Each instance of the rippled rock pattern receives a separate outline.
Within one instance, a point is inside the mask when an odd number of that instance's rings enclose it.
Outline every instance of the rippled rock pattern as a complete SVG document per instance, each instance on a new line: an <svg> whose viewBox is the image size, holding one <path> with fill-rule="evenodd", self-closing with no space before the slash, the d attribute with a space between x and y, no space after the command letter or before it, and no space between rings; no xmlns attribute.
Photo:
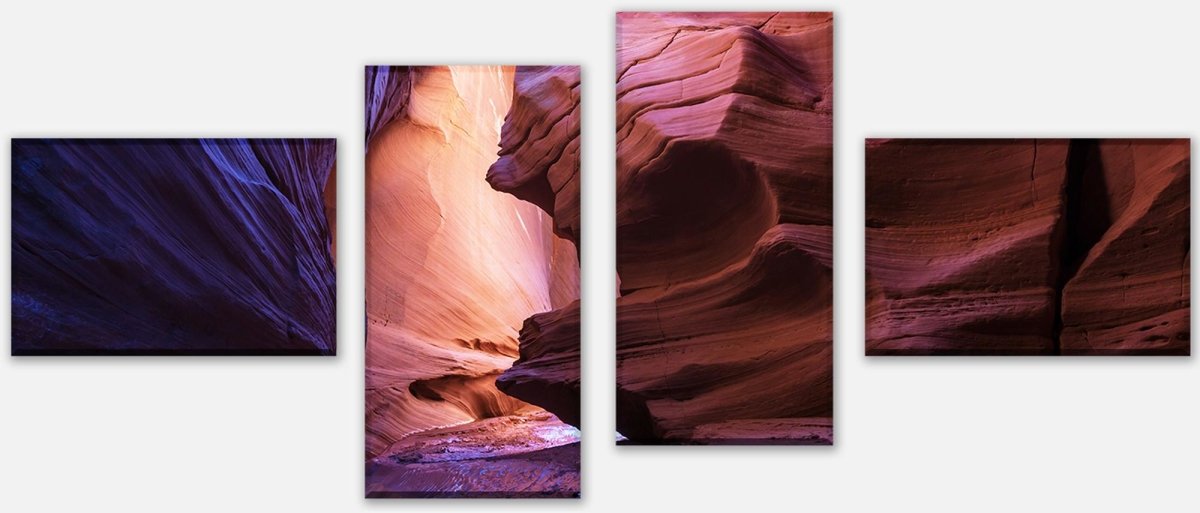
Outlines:
<svg viewBox="0 0 1200 513"><path fill-rule="evenodd" d="M1189 292L1190 269L1189 202L1190 142L1186 140L1116 139L939 140L899 139L867 141L867 353L871 355L1135 355L1186 355L1190 353Z"/></svg>
<svg viewBox="0 0 1200 513"><path fill-rule="evenodd" d="M618 15L617 152L617 262L619 279L617 361L618 430L630 444L832 444L832 16L828 13L622 13Z"/></svg>
<svg viewBox="0 0 1200 513"><path fill-rule="evenodd" d="M200 354L331 355L335 352L335 278L331 226L326 217L337 198L323 196L335 165L336 143L331 139L15 139L12 144L12 327L12 352L16 355Z"/></svg>
<svg viewBox="0 0 1200 513"><path fill-rule="evenodd" d="M505 66L455 66L447 67L373 67L367 69L367 417L366 421L367 495L373 497L571 497L579 492L578 429L562 421L578 422L579 264L575 242L578 232L578 68L529 68Z"/></svg>

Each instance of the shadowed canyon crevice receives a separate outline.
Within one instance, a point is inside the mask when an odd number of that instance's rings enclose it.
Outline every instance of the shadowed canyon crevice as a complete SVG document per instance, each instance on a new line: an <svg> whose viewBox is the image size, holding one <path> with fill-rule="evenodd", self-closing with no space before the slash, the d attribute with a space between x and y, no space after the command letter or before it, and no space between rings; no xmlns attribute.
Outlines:
<svg viewBox="0 0 1200 513"><path fill-rule="evenodd" d="M617 150L617 263L618 267L617 430L632 444L832 444L832 16L828 13L620 13L618 17Z"/></svg>
<svg viewBox="0 0 1200 513"><path fill-rule="evenodd" d="M336 351L335 276L331 214L335 208L336 141L329 139L14 139L12 145L12 352L16 355L332 355Z"/></svg>
<svg viewBox="0 0 1200 513"><path fill-rule="evenodd" d="M520 68L497 66L453 66L449 67L373 67L367 69L367 475L368 496L439 496L504 497L575 496L579 490L579 445L578 420L579 387L578 140L579 73L577 68Z"/></svg>
<svg viewBox="0 0 1200 513"><path fill-rule="evenodd" d="M1190 269L1189 198L1190 141L1182 140L1129 139L931 140L868 140L867 145L867 190L868 354L942 354L1079 355L1134 354L1185 355L1190 353L1189 292Z"/></svg>

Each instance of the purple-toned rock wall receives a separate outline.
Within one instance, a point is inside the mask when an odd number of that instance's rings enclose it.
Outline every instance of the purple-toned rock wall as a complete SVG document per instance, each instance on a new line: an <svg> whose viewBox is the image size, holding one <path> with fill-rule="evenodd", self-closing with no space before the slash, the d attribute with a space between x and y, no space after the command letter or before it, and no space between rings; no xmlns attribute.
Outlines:
<svg viewBox="0 0 1200 513"><path fill-rule="evenodd" d="M163 140L149 139L43 140L19 139L12 142L12 288L12 354L297 354L330 355L335 353L335 269L331 252L332 237L323 194L335 165L336 143L333 139L285 139Z"/></svg>
<svg viewBox="0 0 1200 513"><path fill-rule="evenodd" d="M1190 186L1190 143L1177 139L875 139L866 144L866 189L867 351L868 355L1185 355L1190 353Z"/></svg>
<svg viewBox="0 0 1200 513"><path fill-rule="evenodd" d="M617 300L617 429L632 444L831 444L833 407L832 300L833 16L829 13L635 13L619 13L617 43L616 260L621 298Z"/></svg>

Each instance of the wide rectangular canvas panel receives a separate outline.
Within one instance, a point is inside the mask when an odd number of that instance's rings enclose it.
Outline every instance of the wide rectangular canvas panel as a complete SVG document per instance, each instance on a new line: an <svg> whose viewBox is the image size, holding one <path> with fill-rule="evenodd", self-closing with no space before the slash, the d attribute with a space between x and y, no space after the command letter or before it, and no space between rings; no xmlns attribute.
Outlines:
<svg viewBox="0 0 1200 513"><path fill-rule="evenodd" d="M1190 196L1190 141L1185 139L871 139L866 142L866 187L867 355L1190 355Z"/></svg>
<svg viewBox="0 0 1200 513"><path fill-rule="evenodd" d="M383 66L366 68L366 495L372 497L578 497L580 489L580 329L579 276L580 198L580 70L574 66Z"/></svg>
<svg viewBox="0 0 1200 513"><path fill-rule="evenodd" d="M336 141L332 139L13 139L12 144L12 355L334 355L336 344L335 275L332 220Z"/></svg>
<svg viewBox="0 0 1200 513"><path fill-rule="evenodd" d="M630 12L617 14L617 255L619 298L617 304L617 427L626 444L832 444L833 389L832 298L833 19L829 12L669 13Z"/></svg>

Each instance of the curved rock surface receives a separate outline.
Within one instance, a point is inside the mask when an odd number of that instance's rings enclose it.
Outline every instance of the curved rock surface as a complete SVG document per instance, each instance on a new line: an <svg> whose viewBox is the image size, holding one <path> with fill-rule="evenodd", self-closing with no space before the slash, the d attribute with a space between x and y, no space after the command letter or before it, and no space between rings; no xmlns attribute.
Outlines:
<svg viewBox="0 0 1200 513"><path fill-rule="evenodd" d="M578 431L561 423L545 410L496 418L422 432L406 438L385 456L371 460L367 465L367 497L441 497L454 490L467 491L473 497L508 498L577 497L580 489L580 448Z"/></svg>
<svg viewBox="0 0 1200 513"><path fill-rule="evenodd" d="M869 142L867 169L867 264L871 300L868 305L868 351L873 354L903 353L1000 353L1039 354L1052 352L1057 273L1053 237L1064 207L1062 192L1065 185L1068 141L1003 140L985 141L898 140Z"/></svg>
<svg viewBox="0 0 1200 513"><path fill-rule="evenodd" d="M744 258L761 235L777 223L828 225L832 224L832 16L828 13L622 13L618 15L617 154L617 224L620 231L617 258L623 289L634 290L704 277ZM672 244L663 244L663 234L674 234Z"/></svg>
<svg viewBox="0 0 1200 513"><path fill-rule="evenodd" d="M577 251L580 234L580 94L580 70L575 66L518 67L514 79L514 99L502 129L499 158L489 169L487 178L492 187L537 205L553 217L554 232L567 240L570 244L556 244L555 251ZM555 310L535 315L525 321L519 335L520 357L497 381L497 385L506 393L547 409L563 421L577 427L580 422L580 312L577 285L553 299ZM578 284L578 264L568 255L555 255L551 261L568 264L554 266L555 280Z"/></svg>
<svg viewBox="0 0 1200 513"><path fill-rule="evenodd" d="M1095 161L1088 170L1105 194L1089 197L1096 206L1091 215L1105 230L1094 230L1099 236L1062 290L1060 345L1063 354L1190 354L1190 140L1119 140L1090 141L1088 147Z"/></svg>
<svg viewBox="0 0 1200 513"><path fill-rule="evenodd" d="M1188 350L1188 141L1124 140L930 140L869 140L867 144L867 188L868 354L1186 354Z"/></svg>
<svg viewBox="0 0 1200 513"><path fill-rule="evenodd" d="M830 266L829 228L782 224L769 230L756 245L748 259L708 278L677 285L660 293L637 293L622 297L618 305L618 430L631 440L685 441L689 443L755 443L758 438L788 439L792 434L785 419L832 416L832 274ZM715 429L721 425L731 426L731 421L743 421L736 435ZM783 429L752 435L746 433L751 427Z"/></svg>
<svg viewBox="0 0 1200 513"><path fill-rule="evenodd" d="M335 271L331 253L332 229L326 218L327 198L322 198L335 164L336 145L333 139L187 139L171 140L139 139L13 140L12 306L14 354L335 354Z"/></svg>
<svg viewBox="0 0 1200 513"><path fill-rule="evenodd" d="M622 296L618 301L618 430L633 443L832 443L831 429L814 438L807 424L828 425L832 415L831 266L832 228L832 16L828 13L622 13L618 15L617 152L617 262Z"/></svg>
<svg viewBox="0 0 1200 513"><path fill-rule="evenodd" d="M487 180L496 190L506 192L539 206L554 218L555 233L578 245L580 233L580 90L581 80L579 66L553 66L549 67L518 67L515 74L513 104L505 120L500 143L500 158L488 169Z"/></svg>
<svg viewBox="0 0 1200 513"><path fill-rule="evenodd" d="M580 369L581 356L580 337L580 302L576 302L570 305L553 311L535 315L526 320L520 334L520 358L496 380L496 385L505 393L537 405L553 413L564 422L579 427L581 420L581 400Z"/></svg>
<svg viewBox="0 0 1200 513"><path fill-rule="evenodd" d="M539 408L503 392L495 381L527 349L518 343L519 330L529 316L572 305L579 297L578 258L572 242L554 236L554 219L530 200L491 189L488 170L496 160L502 125L513 101L514 79L524 72L511 66L369 68L367 91L368 126L367 183L367 456L372 465L382 465L398 454L413 452L413 439L442 440L422 447L452 446L453 430L467 430L496 441L513 437L508 429L530 414L547 414L547 424L573 430ZM463 446L460 452L473 463L402 468L370 478L369 489L378 494L484 496L526 474L515 455L492 460L493 454ZM578 441L574 439L528 440L523 450L532 452ZM535 139L507 147L508 154L518 159ZM578 480L578 461L574 461L574 476L554 485L557 494ZM417 477L426 471L442 477Z"/></svg>

